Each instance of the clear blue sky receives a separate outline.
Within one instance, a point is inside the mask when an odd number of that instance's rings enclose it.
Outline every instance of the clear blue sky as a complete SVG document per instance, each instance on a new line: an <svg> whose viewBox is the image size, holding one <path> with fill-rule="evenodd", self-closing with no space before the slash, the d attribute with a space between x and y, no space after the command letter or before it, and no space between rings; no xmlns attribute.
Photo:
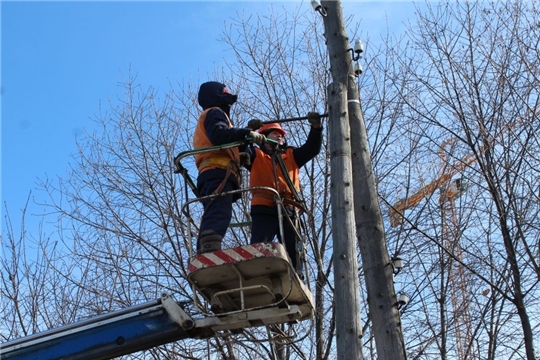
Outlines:
<svg viewBox="0 0 540 360"><path fill-rule="evenodd" d="M66 177L71 155L76 152L75 137L84 129L91 129L91 119L99 110L100 100L108 109L108 97L113 99L123 91L117 85L129 70L138 74L137 80L145 87L152 86L167 92L170 84L200 78L207 81L206 76L230 54L223 43L217 41L225 23L239 11L263 14L269 6L293 8L299 6L310 8L309 1L211 1L188 2L184 1L144 2L137 1L37 2L7 1L0 2L1 24L1 214L5 215L4 202L7 206L15 226L20 222L20 213L30 192L39 201L44 195L35 191L38 179ZM345 14L353 14L372 38L385 31L387 15L393 29L398 32L403 29L402 24L415 11L410 1L394 1L372 2L343 0ZM28 231L36 231L37 217L30 217L27 224ZM38 214L44 211L31 203L29 213Z"/></svg>

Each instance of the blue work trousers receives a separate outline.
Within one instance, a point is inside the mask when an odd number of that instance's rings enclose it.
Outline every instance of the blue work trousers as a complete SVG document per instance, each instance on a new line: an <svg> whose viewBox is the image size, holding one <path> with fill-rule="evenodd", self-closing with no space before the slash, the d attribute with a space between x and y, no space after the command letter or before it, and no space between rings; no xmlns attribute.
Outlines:
<svg viewBox="0 0 540 360"><path fill-rule="evenodd" d="M262 213L252 211L251 215L252 221L251 237L250 244L265 242L264 243L272 242L276 235L280 243L284 244L292 264L293 268L297 269L296 235L294 229L284 215L283 222L283 230L285 239L281 239L279 232L279 218L277 213L277 209L274 207L272 208L276 211L272 213L260 212Z"/></svg>
<svg viewBox="0 0 540 360"><path fill-rule="evenodd" d="M212 230L216 233L224 237L230 223L232 216L232 212L233 194L228 194L224 195L219 195L213 198L201 201L205 209L201 221L199 234L203 233L206 230ZM209 178L199 185L199 192L200 196L210 195L216 190L223 180L218 178ZM233 181L227 180L221 192L222 194L229 191L235 190L237 187Z"/></svg>

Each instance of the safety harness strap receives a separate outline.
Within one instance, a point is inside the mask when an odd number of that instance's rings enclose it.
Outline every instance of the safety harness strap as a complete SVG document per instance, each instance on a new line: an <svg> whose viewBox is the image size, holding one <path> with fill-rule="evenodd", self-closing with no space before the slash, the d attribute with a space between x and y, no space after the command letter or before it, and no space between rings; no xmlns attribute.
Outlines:
<svg viewBox="0 0 540 360"><path fill-rule="evenodd" d="M239 171L238 165L231 159L227 157L213 156L203 160L198 166L199 173L205 169L212 168L219 168L226 169L233 172L234 174L238 175Z"/></svg>
<svg viewBox="0 0 540 360"><path fill-rule="evenodd" d="M211 195L218 195L222 193L224 187L230 176L233 171L233 167L237 169L238 169L238 166L232 160L229 159L228 158L229 162L225 169L226 173L222 181ZM213 197L209 202L205 208L205 212L206 211L216 198L217 197ZM241 181L240 177L238 180Z"/></svg>

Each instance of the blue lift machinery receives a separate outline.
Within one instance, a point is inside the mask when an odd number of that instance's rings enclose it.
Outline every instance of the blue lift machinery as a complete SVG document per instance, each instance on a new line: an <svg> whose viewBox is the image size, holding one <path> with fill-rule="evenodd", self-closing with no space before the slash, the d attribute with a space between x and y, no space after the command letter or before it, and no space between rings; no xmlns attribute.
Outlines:
<svg viewBox="0 0 540 360"><path fill-rule="evenodd" d="M277 242L244 245L205 254L194 255L191 243L192 230L189 231L187 244L190 256L187 279L193 290L192 302L176 302L169 294L163 293L160 299L130 307L11 341L1 344L0 360L51 360L55 359L84 360L108 359L136 352L183 339L206 339L217 335L221 332L241 330L252 327L267 326L286 323L293 324L313 317L314 305L312 294L291 264L284 246ZM189 176L187 169L179 163L182 158L203 151L215 150L216 146L182 153L175 158L176 172L182 174L188 187L196 194L196 188ZM192 199L185 204L182 211L186 216L191 217L188 208L191 203L201 199ZM232 143L219 148L237 146L241 143ZM274 189L266 188L276 193Z"/></svg>

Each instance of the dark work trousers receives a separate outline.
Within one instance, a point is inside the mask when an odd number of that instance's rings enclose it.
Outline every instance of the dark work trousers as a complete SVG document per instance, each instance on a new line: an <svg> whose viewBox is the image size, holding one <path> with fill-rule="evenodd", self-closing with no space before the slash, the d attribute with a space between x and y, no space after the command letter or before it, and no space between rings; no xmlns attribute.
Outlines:
<svg viewBox="0 0 540 360"><path fill-rule="evenodd" d="M279 222L277 208L273 207L259 205L252 207L251 215L252 221L251 237L250 244L261 243L261 242L268 243L273 241L274 237L277 237L280 243L284 243L279 234ZM293 268L297 270L296 241L296 233L283 214L283 230L285 239L285 246L292 263Z"/></svg>
<svg viewBox="0 0 540 360"><path fill-rule="evenodd" d="M206 230L212 230L223 237L224 237L232 217L232 212L233 194L229 194L225 195L221 195L201 201L205 209L203 214L200 226L200 234ZM206 180L198 186L200 196L205 196L213 193L221 183L223 179L215 178L211 178ZM230 180L225 183L222 193L234 190L238 187Z"/></svg>

